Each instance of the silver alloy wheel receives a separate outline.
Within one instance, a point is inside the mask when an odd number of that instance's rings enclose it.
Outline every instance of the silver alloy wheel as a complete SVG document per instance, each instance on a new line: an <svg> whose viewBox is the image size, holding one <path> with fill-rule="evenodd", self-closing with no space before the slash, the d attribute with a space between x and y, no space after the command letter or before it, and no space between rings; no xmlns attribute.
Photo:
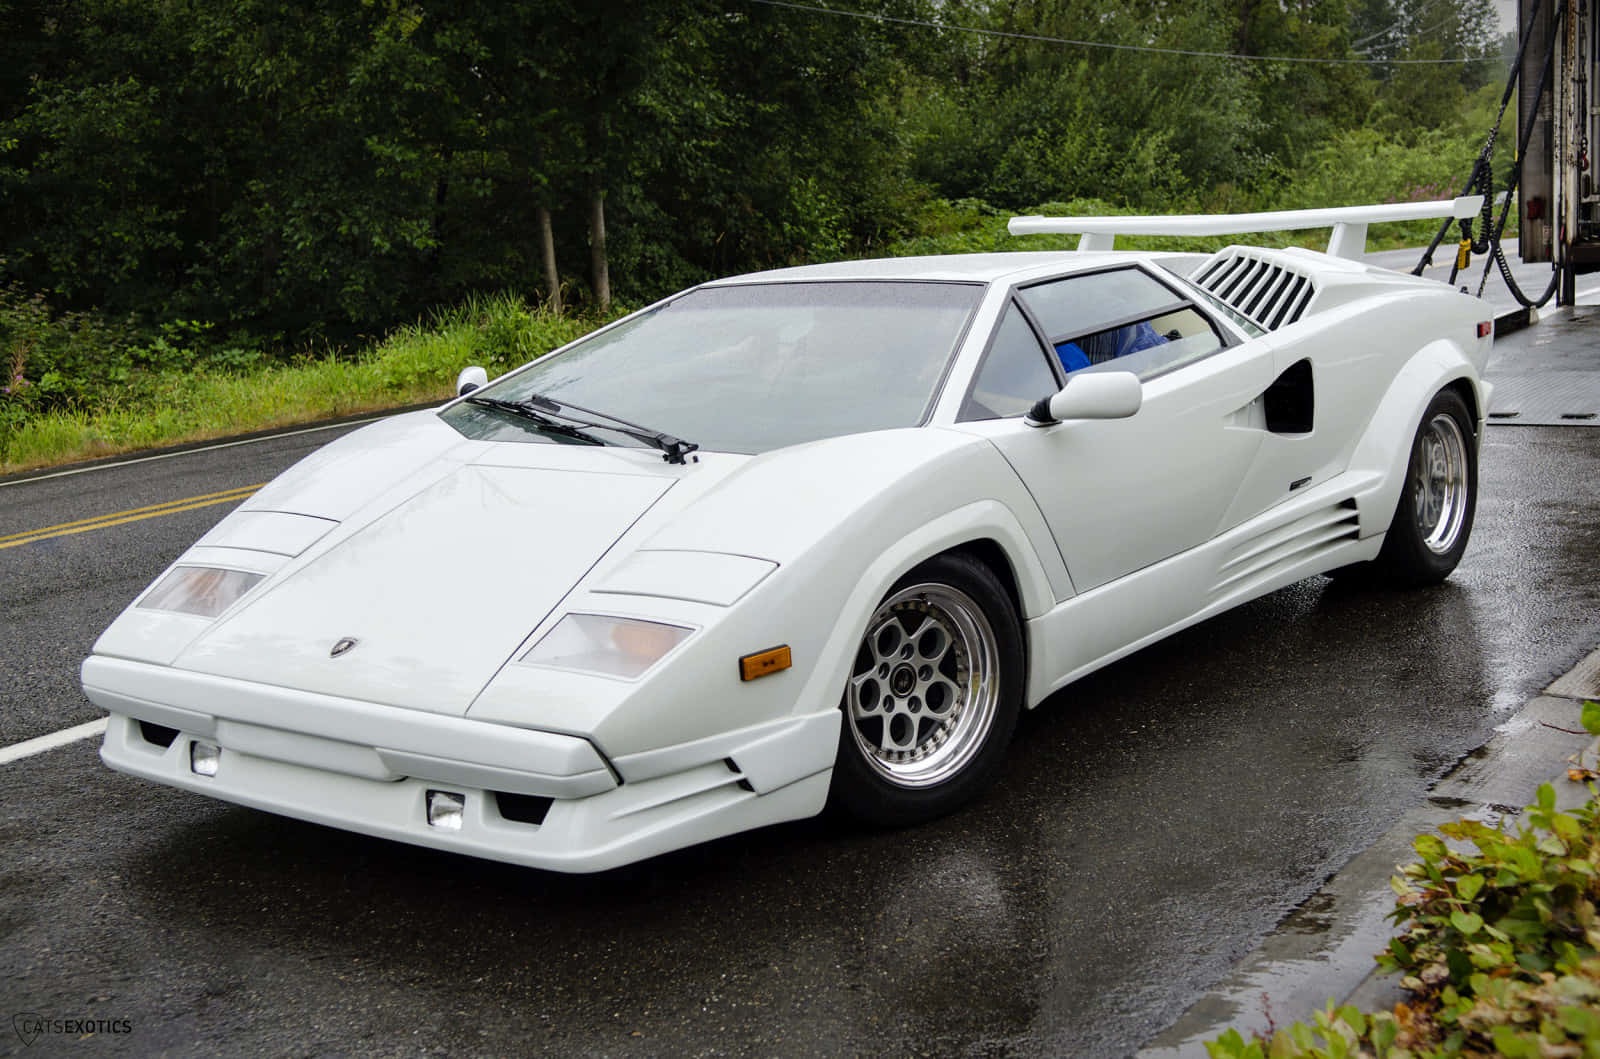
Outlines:
<svg viewBox="0 0 1600 1059"><path fill-rule="evenodd" d="M1438 413L1430 420L1419 434L1414 451L1409 485L1413 493L1413 508L1420 537L1427 548L1435 554L1447 554L1455 545L1465 522L1469 498L1467 451L1462 430L1454 417L1446 413Z"/></svg>
<svg viewBox="0 0 1600 1059"><path fill-rule="evenodd" d="M858 652L845 694L847 718L856 745L874 772L900 788L925 788L949 780L966 767L982 748L995 719L1000 692L998 676L999 654L995 633L982 609L966 594L944 583L924 583L906 587L885 600L873 614Z"/></svg>

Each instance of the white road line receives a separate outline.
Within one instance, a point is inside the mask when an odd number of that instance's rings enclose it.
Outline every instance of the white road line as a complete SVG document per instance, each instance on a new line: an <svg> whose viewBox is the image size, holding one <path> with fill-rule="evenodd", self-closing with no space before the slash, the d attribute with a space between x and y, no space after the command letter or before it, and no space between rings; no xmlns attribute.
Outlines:
<svg viewBox="0 0 1600 1059"><path fill-rule="evenodd" d="M48 473L8 482L0 482L0 488L31 483L54 478L122 467L140 463L212 451L345 427L352 427L377 421L396 413L383 413L366 418L282 432L261 437L244 439L104 464Z"/></svg>
<svg viewBox="0 0 1600 1059"><path fill-rule="evenodd" d="M1594 287L1583 290L1575 291L1575 298L1583 298L1600 295L1600 287Z"/></svg>
<svg viewBox="0 0 1600 1059"><path fill-rule="evenodd" d="M107 728L108 718L96 720L28 740L0 749L0 766L76 742L103 734Z"/></svg>

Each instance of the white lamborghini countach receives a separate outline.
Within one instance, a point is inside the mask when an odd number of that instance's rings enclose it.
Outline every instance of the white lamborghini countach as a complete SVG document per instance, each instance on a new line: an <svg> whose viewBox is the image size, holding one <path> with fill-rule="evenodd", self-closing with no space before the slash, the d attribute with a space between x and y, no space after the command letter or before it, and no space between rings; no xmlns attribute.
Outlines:
<svg viewBox="0 0 1600 1059"><path fill-rule="evenodd" d="M1310 575L1355 571L1414 586L1440 581L1458 564L1472 527L1492 328L1483 303L1442 285L1310 251L1232 248L1213 254L1038 252L846 262L729 278L679 293L491 382L469 368L453 402L366 426L303 460L227 516L162 574L103 634L81 670L86 694L111 716L101 755L112 769L206 795L351 831L548 869L589 872L831 807L873 824L908 825L955 809L997 777L1019 713L1081 676L1175 631Z"/></svg>

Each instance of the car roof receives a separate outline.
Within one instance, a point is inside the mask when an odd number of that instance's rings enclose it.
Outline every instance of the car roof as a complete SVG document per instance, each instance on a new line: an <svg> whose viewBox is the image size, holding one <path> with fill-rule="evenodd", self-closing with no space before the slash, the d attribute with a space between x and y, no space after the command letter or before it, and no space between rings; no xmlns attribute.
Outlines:
<svg viewBox="0 0 1600 1059"><path fill-rule="evenodd" d="M989 283L996 280L1028 278L1031 273L1057 273L1066 268L1074 271L1144 259L1147 255L1135 252L1034 251L1026 252L984 253L855 260L800 266L734 276L713 281L705 286L824 280L897 280Z"/></svg>

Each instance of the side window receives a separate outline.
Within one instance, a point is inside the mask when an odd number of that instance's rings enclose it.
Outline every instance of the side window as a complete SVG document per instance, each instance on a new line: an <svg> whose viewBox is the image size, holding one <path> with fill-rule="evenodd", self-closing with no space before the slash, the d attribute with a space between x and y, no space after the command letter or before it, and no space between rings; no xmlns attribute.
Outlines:
<svg viewBox="0 0 1600 1059"><path fill-rule="evenodd" d="M1044 349L1018 306L1014 302L1009 304L958 417L959 422L1002 418L1024 414L1039 398L1055 393L1058 383Z"/></svg>
<svg viewBox="0 0 1600 1059"><path fill-rule="evenodd" d="M1194 309L1186 308L1148 320L1079 338L1073 343L1085 353L1084 369L1130 371L1146 379L1205 357L1221 349L1223 344L1209 322Z"/></svg>
<svg viewBox="0 0 1600 1059"><path fill-rule="evenodd" d="M1044 330L1065 372L1093 369L1131 371L1146 379L1220 351L1225 343L1209 320L1178 293L1137 268L1122 268L1068 277L1027 288L1021 293L1025 303Z"/></svg>
<svg viewBox="0 0 1600 1059"><path fill-rule="evenodd" d="M1023 299L1053 343L1066 336L1099 331L1123 319L1154 314L1160 310L1182 304L1184 299L1143 271L1133 268L1119 269L1076 275L1028 287L1022 291Z"/></svg>

